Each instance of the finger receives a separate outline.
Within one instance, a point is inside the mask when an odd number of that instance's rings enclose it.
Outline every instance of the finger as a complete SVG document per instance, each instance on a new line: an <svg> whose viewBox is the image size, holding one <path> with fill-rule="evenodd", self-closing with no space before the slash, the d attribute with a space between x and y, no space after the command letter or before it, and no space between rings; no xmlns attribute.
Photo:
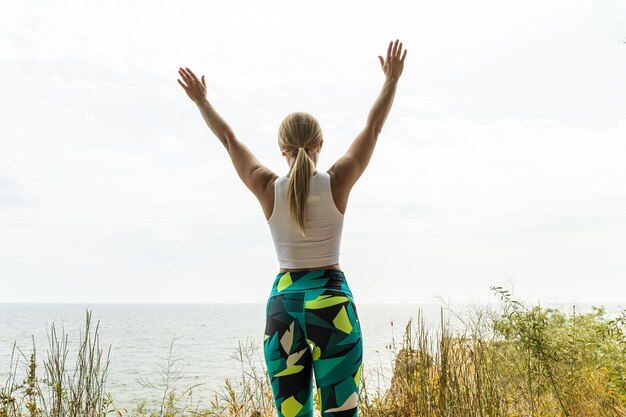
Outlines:
<svg viewBox="0 0 626 417"><path fill-rule="evenodd" d="M399 47L397 52L398 52L397 58L399 59L402 52L402 42L400 42Z"/></svg>
<svg viewBox="0 0 626 417"><path fill-rule="evenodd" d="M190 86L194 84L195 82L195 81L191 75L190 76L189 72L184 69L181 69L181 73L186 83Z"/></svg>
<svg viewBox="0 0 626 417"><path fill-rule="evenodd" d="M384 67L384 58L383 60L382 56L378 56L379 59L382 67Z"/></svg>
<svg viewBox="0 0 626 417"><path fill-rule="evenodd" d="M392 46L393 41L390 41L388 48L387 55L387 60L389 60L391 56L391 52Z"/></svg>
<svg viewBox="0 0 626 417"><path fill-rule="evenodd" d="M202 84L205 88L206 86L205 81L205 77L206 76L202 75Z"/></svg>
<svg viewBox="0 0 626 417"><path fill-rule="evenodd" d="M194 81L199 82L198 78L196 76L190 69L186 67L186 68L191 75L193 77Z"/></svg>
<svg viewBox="0 0 626 417"><path fill-rule="evenodd" d="M184 81L188 84L190 84L190 79L187 73L181 68L180 70L179 68L179 72Z"/></svg>
<svg viewBox="0 0 626 417"><path fill-rule="evenodd" d="M178 79L177 80L178 82L186 91L188 87L184 84Z"/></svg>
<svg viewBox="0 0 626 417"><path fill-rule="evenodd" d="M396 38L396 42L395 40L392 51L392 57L395 57L397 53L397 49L398 41Z"/></svg>
<svg viewBox="0 0 626 417"><path fill-rule="evenodd" d="M402 57L401 62L404 62L405 58L407 54L407 48L406 50L405 48L404 53Z"/></svg>
<svg viewBox="0 0 626 417"><path fill-rule="evenodd" d="M186 80L183 72L179 69L179 77L180 75L182 79L186 82ZM180 79L177 79L178 82L181 83ZM183 85L185 84L180 84Z"/></svg>

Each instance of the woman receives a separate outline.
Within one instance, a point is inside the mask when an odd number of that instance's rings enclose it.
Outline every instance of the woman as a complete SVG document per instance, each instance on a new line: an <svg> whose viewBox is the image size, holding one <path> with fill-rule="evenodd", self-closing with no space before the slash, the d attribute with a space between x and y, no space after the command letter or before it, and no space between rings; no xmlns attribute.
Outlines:
<svg viewBox="0 0 626 417"><path fill-rule="evenodd" d="M266 322L263 351L279 417L313 416L313 377L314 373L323 417L357 417L358 397L362 367L362 343L361 330L354 299L338 261L343 220L350 191L367 166L394 99L397 83L402 72L407 51L402 54L402 42L389 42L386 59L379 58L386 80L369 114L365 125L345 154L325 172L317 171L316 166L323 142L321 127L314 117L304 112L292 112L281 123L278 134L279 147L289 166L288 175L280 177L260 163L245 145L238 140L228 124L221 118L206 98L204 75L200 79L188 68L178 70L185 83L178 81L192 101L196 104L209 127L226 148L241 179L259 200L270 228L280 266L266 306Z"/></svg>

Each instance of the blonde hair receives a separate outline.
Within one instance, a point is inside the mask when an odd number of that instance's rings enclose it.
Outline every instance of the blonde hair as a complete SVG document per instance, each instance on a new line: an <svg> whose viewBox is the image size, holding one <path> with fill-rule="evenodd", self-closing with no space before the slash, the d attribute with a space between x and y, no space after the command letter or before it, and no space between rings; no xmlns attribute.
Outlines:
<svg viewBox="0 0 626 417"><path fill-rule="evenodd" d="M322 144L322 131L318 121L311 114L304 112L293 112L285 117L279 126L278 137L278 142L280 149L293 155L297 152L295 160L288 173L289 179L287 195L287 200L289 215L296 224L302 236L306 236L306 203L309 192L310 181L315 171L315 164L308 153Z"/></svg>

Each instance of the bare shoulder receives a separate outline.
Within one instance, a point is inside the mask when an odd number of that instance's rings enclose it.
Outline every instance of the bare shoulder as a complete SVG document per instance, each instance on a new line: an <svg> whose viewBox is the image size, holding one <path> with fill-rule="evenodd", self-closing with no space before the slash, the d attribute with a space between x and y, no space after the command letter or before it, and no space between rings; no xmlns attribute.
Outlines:
<svg viewBox="0 0 626 417"><path fill-rule="evenodd" d="M345 181L342 181L341 175L339 175L335 168L334 164L333 167L329 168L327 172L330 178L330 182L333 199L338 210L344 215L346 210L350 190Z"/></svg>
<svg viewBox="0 0 626 417"><path fill-rule="evenodd" d="M274 189L274 185L275 181L279 178L279 176L272 172L271 174L267 176L266 191L266 193L271 193L273 196Z"/></svg>
<svg viewBox="0 0 626 417"><path fill-rule="evenodd" d="M263 210L266 220L269 220L273 211L274 203L274 184L276 180L280 177L274 173L270 171L264 178L264 187L262 193L259 194L258 198Z"/></svg>

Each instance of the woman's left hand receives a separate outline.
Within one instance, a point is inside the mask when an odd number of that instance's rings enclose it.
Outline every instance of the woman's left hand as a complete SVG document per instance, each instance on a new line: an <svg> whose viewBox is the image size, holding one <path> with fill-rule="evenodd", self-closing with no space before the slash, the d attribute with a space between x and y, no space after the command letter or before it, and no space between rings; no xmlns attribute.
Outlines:
<svg viewBox="0 0 626 417"><path fill-rule="evenodd" d="M188 67L183 68L179 68L179 73L183 79L185 81L186 85L179 80L177 80L192 101L197 104L202 101L206 99L206 85L204 80L204 76L203 74L201 82L196 76Z"/></svg>

